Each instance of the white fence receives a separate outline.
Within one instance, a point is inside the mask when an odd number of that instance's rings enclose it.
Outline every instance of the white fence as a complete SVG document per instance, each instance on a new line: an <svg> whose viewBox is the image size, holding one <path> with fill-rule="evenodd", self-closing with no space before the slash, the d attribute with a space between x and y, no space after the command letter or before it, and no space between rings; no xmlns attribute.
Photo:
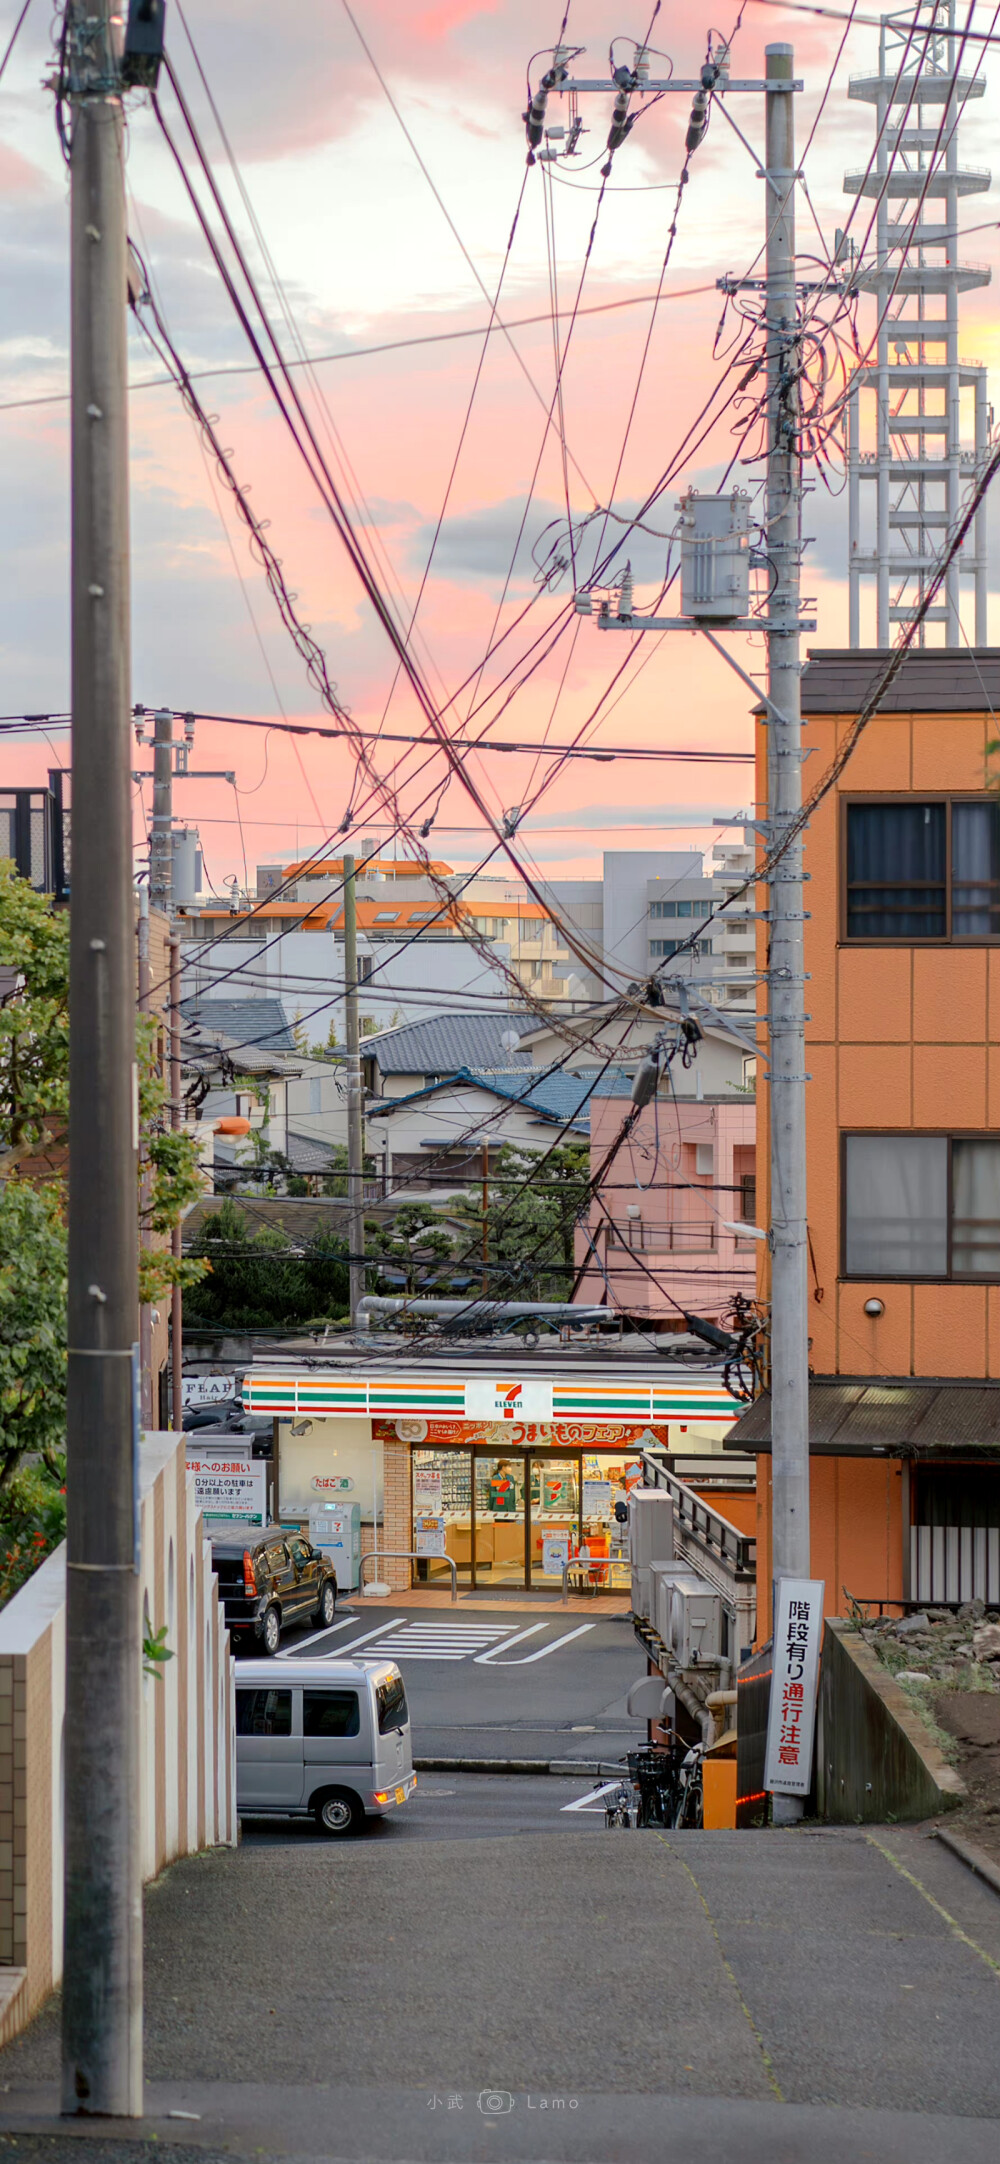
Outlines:
<svg viewBox="0 0 1000 2164"><path fill-rule="evenodd" d="M1000 1527L987 1527L915 1525L911 1527L911 1598L920 1602L956 1603L979 1598L992 1605L1000 1605Z"/></svg>

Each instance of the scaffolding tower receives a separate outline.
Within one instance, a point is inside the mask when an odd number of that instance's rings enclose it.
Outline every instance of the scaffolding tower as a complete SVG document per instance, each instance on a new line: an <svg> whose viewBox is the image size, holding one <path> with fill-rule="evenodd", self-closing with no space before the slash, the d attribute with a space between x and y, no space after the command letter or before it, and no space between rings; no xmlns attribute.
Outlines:
<svg viewBox="0 0 1000 2164"><path fill-rule="evenodd" d="M845 174L845 192L875 202L874 257L866 247L854 282L876 298L878 329L870 360L855 370L847 411L849 530L850 645L861 645L861 580L876 579L877 646L890 646L893 626L911 621L969 488L987 458L991 424L985 366L959 359L959 294L990 283L989 268L958 262L959 200L987 191L992 174L959 164L959 120L968 100L982 98L986 86L973 58L963 56L954 0L920 0L902 15L882 17L878 71L850 79L848 96L876 107L876 152L867 170ZM962 644L961 579L974 579L974 645L987 644L987 544L985 503L916 636L924 645L926 624L943 624L946 648Z"/></svg>

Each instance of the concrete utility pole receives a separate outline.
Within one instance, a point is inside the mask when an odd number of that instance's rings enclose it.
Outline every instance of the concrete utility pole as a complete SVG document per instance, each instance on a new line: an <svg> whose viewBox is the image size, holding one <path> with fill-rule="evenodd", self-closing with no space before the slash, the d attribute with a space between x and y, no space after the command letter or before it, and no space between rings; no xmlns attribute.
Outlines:
<svg viewBox="0 0 1000 2164"><path fill-rule="evenodd" d="M152 1313L149 1303L140 1304L139 1319L141 1414L143 1429L154 1428L152 1386ZM149 901L148 887L140 889L137 934L138 962L138 1005L141 1013L149 1014L151 992ZM148 1208L151 1186L148 1157L140 1151L140 1196L143 1212Z"/></svg>
<svg viewBox="0 0 1000 2164"><path fill-rule="evenodd" d="M179 935L173 933L169 939L170 965L170 1087L171 1127L176 1130L181 1126L182 1061L181 1046L181 941ZM171 1356L172 1424L175 1431L181 1431L183 1426L182 1363L182 1343L183 1327L181 1286L174 1284L171 1290ZM182 1254L182 1228L179 1222L172 1227L172 1257L178 1261Z"/></svg>
<svg viewBox="0 0 1000 2164"><path fill-rule="evenodd" d="M70 114L71 316L73 894L71 907L70 1034L64 1973L62 2004L62 2111L138 2117L142 2111L142 1948L139 1744L141 1685L136 1463L137 1277L136 992L130 765L130 631L126 329L127 285L122 106L108 0L68 0L65 57Z"/></svg>
<svg viewBox="0 0 1000 2164"><path fill-rule="evenodd" d="M351 853L343 858L344 886L344 946L348 1127L348 1212L350 1315L352 1328L356 1326L358 1305L365 1293L363 1179L363 1105L358 1004L356 899L356 860Z"/></svg>
<svg viewBox="0 0 1000 2164"><path fill-rule="evenodd" d="M772 1452L772 1575L810 1576L805 1061L802 842L794 840L770 877L769 1076L772 1260L771 1341ZM792 46L776 43L766 48L766 164L767 214L766 293L768 420L766 534L774 584L767 608L769 847L779 844L801 809L800 571L802 478L797 406L794 97L784 86L794 75ZM800 1799L774 1797L775 1822L803 1815Z"/></svg>
<svg viewBox="0 0 1000 2164"><path fill-rule="evenodd" d="M173 889L172 840L173 716L171 711L157 710L154 719L153 808L150 843L150 866L149 885L151 906L166 915L170 915Z"/></svg>

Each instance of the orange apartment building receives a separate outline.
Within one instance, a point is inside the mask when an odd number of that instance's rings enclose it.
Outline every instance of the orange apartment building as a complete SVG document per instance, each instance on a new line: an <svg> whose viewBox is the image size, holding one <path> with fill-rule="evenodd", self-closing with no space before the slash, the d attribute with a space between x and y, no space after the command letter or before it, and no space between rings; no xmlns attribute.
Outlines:
<svg viewBox="0 0 1000 2164"><path fill-rule="evenodd" d="M1000 795L991 783L990 745L1000 734L1000 649L927 650L910 654L839 778L813 814L805 837L808 1179L811 1289L810 1414L812 1569L826 1584L827 1613L844 1613L848 1597L902 1601L1000 1600ZM808 786L822 777L888 656L861 650L814 652L802 677ZM770 1583L770 1405L765 1393L735 1426L729 1445L758 1453L758 1612L766 1633ZM759 1223L768 1223L767 1086L760 1078ZM766 737L759 719L759 797L766 801ZM768 1299L767 1250L761 1249L759 1293Z"/></svg>

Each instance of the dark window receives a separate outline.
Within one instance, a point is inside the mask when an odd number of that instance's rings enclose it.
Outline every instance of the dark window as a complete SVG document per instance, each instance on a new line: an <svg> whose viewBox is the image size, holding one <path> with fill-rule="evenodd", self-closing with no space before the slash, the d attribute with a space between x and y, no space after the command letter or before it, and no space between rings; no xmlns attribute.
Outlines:
<svg viewBox="0 0 1000 2164"><path fill-rule="evenodd" d="M741 1221L745 1224L754 1224L756 1220L756 1174L744 1174L740 1180L740 1199Z"/></svg>
<svg viewBox="0 0 1000 2164"><path fill-rule="evenodd" d="M990 1139L920 1136L850 1135L845 1141L845 1273L857 1277L1000 1279L1000 1142Z"/></svg>
<svg viewBox="0 0 1000 2164"><path fill-rule="evenodd" d="M266 1570L273 1574L282 1574L287 1564L287 1552L283 1544L276 1544L264 1550L264 1562Z"/></svg>
<svg viewBox="0 0 1000 2164"><path fill-rule="evenodd" d="M376 1687L379 1733L384 1734L405 1724L409 1717L402 1678L398 1675L379 1682Z"/></svg>
<svg viewBox="0 0 1000 2164"><path fill-rule="evenodd" d="M360 1713L358 1693L352 1690L306 1689L303 1694L303 1733L305 1737L348 1737L358 1735L360 1730Z"/></svg>
<svg viewBox="0 0 1000 2164"><path fill-rule="evenodd" d="M301 1539L293 1539L288 1545L292 1559L300 1566L306 1563L311 1559L312 1551L308 1543Z"/></svg>
<svg viewBox="0 0 1000 2164"><path fill-rule="evenodd" d="M1000 803L986 799L979 801L880 803L848 803L846 929L848 938L903 941L994 938L1000 935Z"/></svg>
<svg viewBox="0 0 1000 2164"><path fill-rule="evenodd" d="M270 1689L250 1690L238 1688L236 1692L236 1732L238 1736L250 1737L291 1736L292 1691Z"/></svg>
<svg viewBox="0 0 1000 2164"><path fill-rule="evenodd" d="M698 959L712 953L711 940L695 940L691 942L669 939L651 939L649 943L651 955L669 959L680 950Z"/></svg>

